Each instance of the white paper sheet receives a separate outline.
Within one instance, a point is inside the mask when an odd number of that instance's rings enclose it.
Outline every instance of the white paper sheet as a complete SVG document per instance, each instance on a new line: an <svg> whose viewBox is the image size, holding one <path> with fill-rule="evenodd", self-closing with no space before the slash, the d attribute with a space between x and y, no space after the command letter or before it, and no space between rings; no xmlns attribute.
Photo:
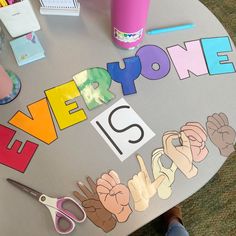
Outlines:
<svg viewBox="0 0 236 236"><path fill-rule="evenodd" d="M123 161L127 158L146 143L155 136L154 132L149 128L139 116L123 98L117 102L105 111L96 117L91 123L97 131L103 138L107 143L120 160Z"/></svg>

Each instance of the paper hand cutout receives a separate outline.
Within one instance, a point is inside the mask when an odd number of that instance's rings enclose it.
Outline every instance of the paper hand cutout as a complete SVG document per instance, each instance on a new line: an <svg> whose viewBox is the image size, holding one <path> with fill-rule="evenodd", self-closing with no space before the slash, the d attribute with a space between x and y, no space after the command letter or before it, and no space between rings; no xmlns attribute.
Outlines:
<svg viewBox="0 0 236 236"><path fill-rule="evenodd" d="M128 186L134 200L135 208L136 211L144 211L149 206L149 202L150 198L154 196L159 186L164 179L164 175L159 176L152 184L143 160L141 156L137 154L137 159L139 163L141 171L136 175L134 175L132 179L128 181Z"/></svg>
<svg viewBox="0 0 236 236"><path fill-rule="evenodd" d="M163 145L165 154L170 158L183 173L187 178L191 178L195 176L198 172L197 168L193 165L193 157L192 155L190 142L186 135L182 132L178 133L177 131L169 131L171 132L166 132L163 137ZM177 146L173 145L173 141L177 139L179 139L181 145Z"/></svg>
<svg viewBox="0 0 236 236"><path fill-rule="evenodd" d="M199 162L203 160L204 160L208 153L208 149L206 148L205 143L207 139L207 134L204 128L199 123L195 122L187 122L182 128L181 126L181 131L183 131L188 138L190 142L191 152L192 150L193 159L195 162Z"/></svg>
<svg viewBox="0 0 236 236"><path fill-rule="evenodd" d="M79 182L78 185L80 189L84 194L84 195L76 191L73 192L74 196L78 198L80 200L83 207L87 215L87 216L90 220L92 222L97 226L102 229L103 229L104 232L108 232L112 230L116 225L116 220L108 210L106 210L99 199L96 189L96 185L93 180L89 177L87 177L87 180L92 191L89 190L83 183Z"/></svg>
<svg viewBox="0 0 236 236"><path fill-rule="evenodd" d="M162 149L157 149L153 151L152 158L152 165L153 175L155 179L157 179L162 176L165 176L164 180L160 183L160 185L157 189L158 194L161 199L165 199L169 198L172 192L172 190L171 186L173 183L175 179L175 173L177 169L177 167L174 162L172 163L170 168L168 169L163 166L160 159L163 154L164 154L164 150Z"/></svg>
<svg viewBox="0 0 236 236"><path fill-rule="evenodd" d="M123 222L127 221L128 218L132 211L129 205L129 199L130 195L129 190L126 186L120 183L120 180L118 174L114 171L110 171L110 172L102 175L100 179L97 180L97 192L100 200L105 208L116 216L118 222Z"/></svg>
<svg viewBox="0 0 236 236"><path fill-rule="evenodd" d="M220 152L222 156L228 157L231 153L235 151L234 149L234 145L236 134L235 130L229 125L229 122L227 116L223 113L216 114L216 113L211 116L208 117L206 125L208 134L212 143L218 147Z"/></svg>

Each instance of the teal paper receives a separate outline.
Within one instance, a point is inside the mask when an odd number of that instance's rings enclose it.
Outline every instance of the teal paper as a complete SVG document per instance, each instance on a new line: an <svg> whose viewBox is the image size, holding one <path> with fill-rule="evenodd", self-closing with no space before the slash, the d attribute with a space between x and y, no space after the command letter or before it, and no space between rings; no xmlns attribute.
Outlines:
<svg viewBox="0 0 236 236"><path fill-rule="evenodd" d="M233 73L236 71L232 62L229 62L229 59L227 55L223 55L229 52L232 52L232 48L230 42L229 37L217 37L215 38L211 38L201 39L201 41L204 52L210 75L224 74L229 73Z"/></svg>
<svg viewBox="0 0 236 236"><path fill-rule="evenodd" d="M33 32L18 38L11 41L10 42L12 49L18 65L21 66L27 64L45 57L44 50L39 41L36 34Z"/></svg>

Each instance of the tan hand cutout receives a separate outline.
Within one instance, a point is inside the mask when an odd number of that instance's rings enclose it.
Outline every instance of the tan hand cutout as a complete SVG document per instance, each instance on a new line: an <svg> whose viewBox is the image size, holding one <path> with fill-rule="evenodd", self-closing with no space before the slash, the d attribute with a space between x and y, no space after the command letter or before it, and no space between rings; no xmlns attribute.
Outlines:
<svg viewBox="0 0 236 236"><path fill-rule="evenodd" d="M172 163L170 168L168 169L163 166L160 159L163 154L164 156L164 150L162 149L157 149L153 151L152 158L152 165L153 175L155 179L158 179L159 177L164 175L165 177L163 181L161 183L157 190L158 194L160 198L165 199L169 198L171 196L172 190L171 186L173 183L175 179L175 173L177 169L177 167L174 162Z"/></svg>
<svg viewBox="0 0 236 236"><path fill-rule="evenodd" d="M149 206L149 202L150 198L154 196L159 186L164 179L164 174L163 176L159 176L154 182L151 182L150 178L147 171L145 164L141 156L137 154L137 159L139 163L141 171L136 175L134 175L132 179L128 181L128 186L134 200L135 208L136 211L144 211Z"/></svg>
<svg viewBox="0 0 236 236"><path fill-rule="evenodd" d="M193 159L195 162L199 162L205 159L208 153L208 149L207 149L205 144L207 139L207 134L205 130L201 125L200 123L196 122L187 122L182 128L181 126L181 131L183 131L188 138L190 142L191 149L193 157Z"/></svg>
<svg viewBox="0 0 236 236"><path fill-rule="evenodd" d="M123 222L127 221L128 218L132 211L129 205L129 195L130 197L129 189L124 185L120 183L120 180L118 174L114 171L110 171L110 172L102 175L100 179L97 180L97 192L100 200L105 208L109 211L114 214L119 222Z"/></svg>
<svg viewBox="0 0 236 236"><path fill-rule="evenodd" d="M191 178L195 176L198 172L197 168L193 165L193 157L192 155L190 142L186 135L182 132L178 133L177 131L174 131L170 132L166 132L163 137L163 141L164 151L167 156L171 159L187 178ZM181 145L177 146L173 145L173 141L177 139L180 141Z"/></svg>

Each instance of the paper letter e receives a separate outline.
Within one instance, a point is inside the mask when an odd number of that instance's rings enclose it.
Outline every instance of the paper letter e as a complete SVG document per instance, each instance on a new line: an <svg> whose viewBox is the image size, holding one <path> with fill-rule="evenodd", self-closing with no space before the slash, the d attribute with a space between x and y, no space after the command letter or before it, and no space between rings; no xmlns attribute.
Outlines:
<svg viewBox="0 0 236 236"><path fill-rule="evenodd" d="M76 102L70 102L68 105L68 101L80 96L80 93L77 87L74 82L75 81L71 81L69 82L61 85L50 89L45 91L45 93L50 104L59 126L61 130L78 123L83 121L86 120L86 115L83 109L78 110L78 106Z"/></svg>
<svg viewBox="0 0 236 236"><path fill-rule="evenodd" d="M20 152L19 149L22 144L23 143L17 140L13 143L13 144L11 148L8 147L10 143L16 132L17 131L15 131L0 124L0 163L14 169L23 173L26 169L30 162L38 146L38 145L32 142L28 141L27 140Z"/></svg>

